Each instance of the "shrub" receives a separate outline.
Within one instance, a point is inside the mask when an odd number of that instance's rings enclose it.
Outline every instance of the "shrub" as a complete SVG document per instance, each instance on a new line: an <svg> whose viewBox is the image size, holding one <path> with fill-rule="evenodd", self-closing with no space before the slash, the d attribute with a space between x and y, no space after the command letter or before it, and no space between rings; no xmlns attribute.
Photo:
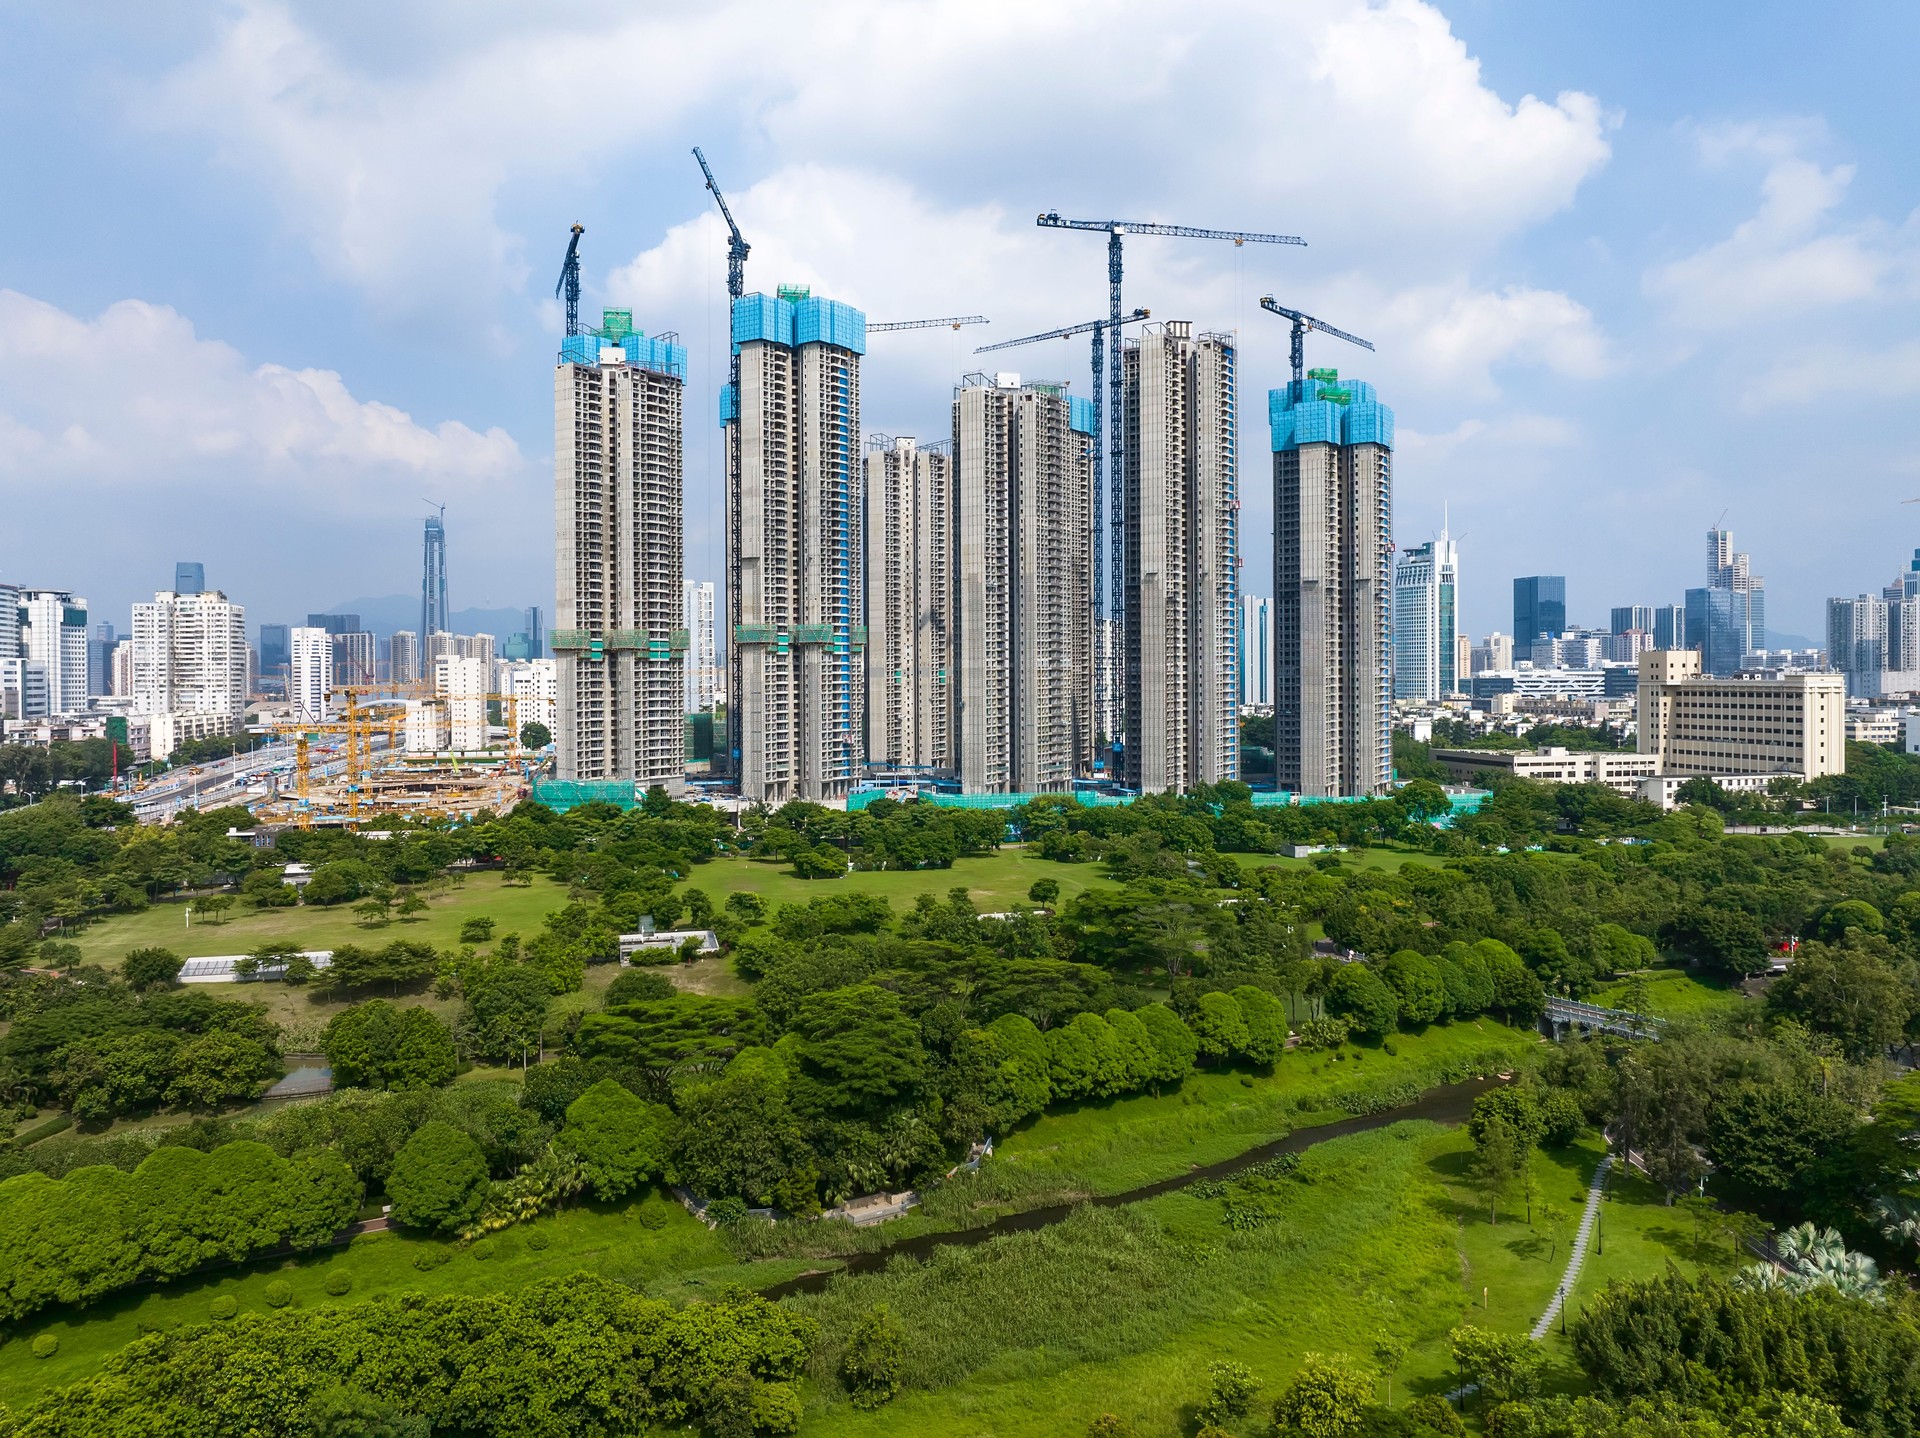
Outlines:
<svg viewBox="0 0 1920 1438"><path fill-rule="evenodd" d="M526 1240L528 1248L537 1252L546 1250L551 1244L551 1235L543 1229L534 1229L527 1234Z"/></svg>
<svg viewBox="0 0 1920 1438"><path fill-rule="evenodd" d="M223 1321L231 1319L237 1314L239 1305L237 1299L231 1295L223 1294L214 1298L209 1307L210 1316L216 1320Z"/></svg>
<svg viewBox="0 0 1920 1438"><path fill-rule="evenodd" d="M483 1239L474 1243L471 1248L471 1255L475 1260L484 1261L492 1259L498 1251L495 1241L491 1239Z"/></svg>
<svg viewBox="0 0 1920 1438"><path fill-rule="evenodd" d="M639 1207L638 1220L644 1228L657 1231L667 1226L670 1214L666 1204L657 1198L650 1198Z"/></svg>
<svg viewBox="0 0 1920 1438"><path fill-rule="evenodd" d="M711 1223L718 1226L729 1227L735 1226L744 1221L747 1216L747 1207L743 1200L734 1196L728 1196L710 1202L706 1210L706 1216Z"/></svg>
<svg viewBox="0 0 1920 1438"><path fill-rule="evenodd" d="M841 1376L855 1407L869 1409L885 1405L897 1391L904 1352L904 1340L899 1328L885 1305L879 1305L865 1314L856 1325L848 1341L841 1363Z"/></svg>
<svg viewBox="0 0 1920 1438"><path fill-rule="evenodd" d="M413 1265L418 1271L429 1272L447 1263L451 1256L450 1252L442 1246L424 1247L413 1257Z"/></svg>
<svg viewBox="0 0 1920 1438"><path fill-rule="evenodd" d="M31 1345L32 1356L38 1359L46 1359L55 1356L59 1349L59 1339L53 1334L42 1334L35 1337Z"/></svg>
<svg viewBox="0 0 1920 1438"><path fill-rule="evenodd" d="M293 1301L294 1291L290 1283L282 1279L276 1279L269 1282L264 1289L263 1297L268 1306L275 1309L285 1308Z"/></svg>
<svg viewBox="0 0 1920 1438"><path fill-rule="evenodd" d="M328 1274L324 1282L325 1291L334 1296L345 1296L352 1288L352 1277L345 1269L335 1269Z"/></svg>

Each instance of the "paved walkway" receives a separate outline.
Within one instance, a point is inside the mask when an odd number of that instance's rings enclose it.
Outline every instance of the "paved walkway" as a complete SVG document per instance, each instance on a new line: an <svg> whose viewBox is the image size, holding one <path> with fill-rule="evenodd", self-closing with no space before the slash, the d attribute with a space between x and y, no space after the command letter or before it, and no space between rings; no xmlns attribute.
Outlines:
<svg viewBox="0 0 1920 1438"><path fill-rule="evenodd" d="M1535 1342L1545 1337L1577 1282L1586 1257L1589 1240L1598 1217L1606 1177L1612 1161L1612 1153L1606 1153L1596 1167L1580 1224L1571 1249L1568 1264L1559 1287L1545 1312L1531 1330L1530 1336Z"/></svg>

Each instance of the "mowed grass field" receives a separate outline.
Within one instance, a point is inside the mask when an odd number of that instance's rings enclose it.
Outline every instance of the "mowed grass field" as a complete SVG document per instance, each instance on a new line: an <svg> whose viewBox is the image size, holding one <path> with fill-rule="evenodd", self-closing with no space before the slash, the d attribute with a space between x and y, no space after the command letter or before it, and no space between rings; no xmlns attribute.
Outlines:
<svg viewBox="0 0 1920 1438"><path fill-rule="evenodd" d="M1714 978L1696 976L1677 970L1649 972L1646 977L1646 1012L1655 1017L1677 1019L1694 1019L1737 1010L1749 1002L1744 994L1732 984ZM1627 1008L1628 984L1622 980L1599 991L1591 1001L1604 1007Z"/></svg>

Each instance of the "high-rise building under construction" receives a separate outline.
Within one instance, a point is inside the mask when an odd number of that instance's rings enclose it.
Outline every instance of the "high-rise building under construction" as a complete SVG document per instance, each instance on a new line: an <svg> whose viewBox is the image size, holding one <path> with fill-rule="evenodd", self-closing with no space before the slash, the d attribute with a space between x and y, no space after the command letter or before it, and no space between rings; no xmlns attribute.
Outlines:
<svg viewBox="0 0 1920 1438"><path fill-rule="evenodd" d="M1177 791L1238 777L1238 539L1236 346L1229 336L1195 333L1187 321L1150 325L1124 346L1125 595L1122 664L1124 704L1122 782L1142 792Z"/></svg>
<svg viewBox="0 0 1920 1438"><path fill-rule="evenodd" d="M866 608L869 638L866 654L867 759L871 766L896 769L950 770L954 765L951 725L953 682L952 457L945 442L921 448L912 437L873 437L865 457L866 534L868 539Z"/></svg>
<svg viewBox="0 0 1920 1438"><path fill-rule="evenodd" d="M1275 744L1278 787L1308 796L1363 796L1384 791L1391 777L1389 632L1393 415L1367 383L1340 380L1334 370L1316 370L1268 396L1275 489Z"/></svg>
<svg viewBox="0 0 1920 1438"><path fill-rule="evenodd" d="M599 330L565 338L555 372L556 624L548 637L557 661L557 777L564 780L610 780L681 793L686 782L682 662L688 639L683 622L683 399L687 353L669 337L648 338L632 331L630 312L609 309Z"/></svg>
<svg viewBox="0 0 1920 1438"><path fill-rule="evenodd" d="M964 793L1063 791L1092 769L1093 729L1090 502L1094 442L1091 404L1052 384L1022 384L1016 375L973 375L956 390L953 406L954 764Z"/></svg>
<svg viewBox="0 0 1920 1438"><path fill-rule="evenodd" d="M723 391L721 421L726 430L729 653L729 749L743 799L766 804L844 799L863 765L865 597L859 367L866 347L866 316L850 306L783 287L779 295L750 294L733 301L731 331L739 362L739 383Z"/></svg>

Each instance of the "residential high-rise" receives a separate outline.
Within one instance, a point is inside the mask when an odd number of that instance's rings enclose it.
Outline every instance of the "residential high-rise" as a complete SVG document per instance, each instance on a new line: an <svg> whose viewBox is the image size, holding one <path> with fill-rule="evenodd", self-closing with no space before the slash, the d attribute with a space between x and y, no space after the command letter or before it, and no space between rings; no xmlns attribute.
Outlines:
<svg viewBox="0 0 1920 1438"><path fill-rule="evenodd" d="M114 697L131 698L133 691L134 644L130 638L117 641L110 660L111 686L109 691Z"/></svg>
<svg viewBox="0 0 1920 1438"><path fill-rule="evenodd" d="M686 351L670 337L650 339L632 331L630 312L609 309L599 332L565 339L555 371L556 626L549 637L557 663L557 777L569 780L609 780L683 793L685 783L683 576L683 415Z"/></svg>
<svg viewBox="0 0 1920 1438"><path fill-rule="evenodd" d="M1141 792L1184 791L1198 784L1234 779L1238 776L1237 641L1239 592L1236 345L1230 335L1196 334L1188 321L1145 326L1138 338L1123 341L1124 463L1124 622L1121 665L1124 739L1121 782Z"/></svg>
<svg viewBox="0 0 1920 1438"><path fill-rule="evenodd" d="M198 562L180 561L176 562L173 592L185 595L197 594L206 590L204 563Z"/></svg>
<svg viewBox="0 0 1920 1438"><path fill-rule="evenodd" d="M1273 657L1272 604L1269 599L1243 594L1240 603L1240 628L1237 647L1240 663L1239 703L1244 708L1270 708L1273 703Z"/></svg>
<svg viewBox="0 0 1920 1438"><path fill-rule="evenodd" d="M1514 666L1515 654L1513 637L1494 631L1487 635L1482 644L1473 648L1469 670L1470 674L1511 670Z"/></svg>
<svg viewBox="0 0 1920 1438"><path fill-rule="evenodd" d="M557 722L557 661L552 659L519 661L507 665L499 690L515 699L514 719L519 731L536 722L552 732Z"/></svg>
<svg viewBox="0 0 1920 1438"><path fill-rule="evenodd" d="M738 356L739 387L723 389L721 407L728 463L727 511L729 648L729 749L743 799L768 805L844 798L863 763L865 594L860 448L860 364L866 347L864 314L850 306L784 287L779 295L749 294L732 303L731 334Z"/></svg>
<svg viewBox="0 0 1920 1438"><path fill-rule="evenodd" d="M19 592L20 636L20 657L29 663L44 667L48 714L83 712L87 706L88 676L88 601L63 590L23 589Z"/></svg>
<svg viewBox="0 0 1920 1438"><path fill-rule="evenodd" d="M445 706L449 730L449 748L461 752L476 752L486 748L487 712L491 665L485 660L448 655L436 661L434 677L434 694Z"/></svg>
<svg viewBox="0 0 1920 1438"><path fill-rule="evenodd" d="M1463 691L1457 671L1457 547L1444 527L1439 537L1400 553L1394 573L1393 626L1393 698L1436 700Z"/></svg>
<svg viewBox="0 0 1920 1438"><path fill-rule="evenodd" d="M964 792L1061 792L1092 768L1093 722L1090 504L1094 445L1091 402L1067 394L1063 385L1021 382L1018 375L969 375L954 393L951 486L952 616L944 652L952 679L952 763ZM938 628L946 610L937 594L931 607L914 612L916 627ZM900 515L888 526L890 543L908 520ZM943 656L938 638L929 641L932 660Z"/></svg>
<svg viewBox="0 0 1920 1438"><path fill-rule="evenodd" d="M0 660L13 659L22 657L20 591L17 586L0 582Z"/></svg>
<svg viewBox="0 0 1920 1438"><path fill-rule="evenodd" d="M152 602L132 605L133 644L132 683L133 712L155 716L154 757L165 758L179 740L237 734L243 726L249 691L249 654L243 609L216 590L189 592L157 591Z"/></svg>
<svg viewBox="0 0 1920 1438"><path fill-rule="evenodd" d="M1270 393L1269 406L1275 474L1276 777L1279 787L1309 796L1350 796L1380 793L1390 780L1388 599L1394 417L1367 383L1341 380L1334 370L1315 370L1305 380Z"/></svg>
<svg viewBox="0 0 1920 1438"><path fill-rule="evenodd" d="M1688 646L1700 650L1704 672L1712 676L1729 676L1739 671L1747 653L1766 648L1764 621L1764 581L1750 572L1749 555L1733 551L1731 532L1716 527L1708 531L1708 586L1685 591L1685 624Z"/></svg>
<svg viewBox="0 0 1920 1438"><path fill-rule="evenodd" d="M370 631L356 630L331 634L335 682L343 687L369 687L377 682L377 640Z"/></svg>
<svg viewBox="0 0 1920 1438"><path fill-rule="evenodd" d="M323 627L292 627L289 636L290 657L287 699L295 722L324 722L331 716L330 693L334 686L332 637Z"/></svg>
<svg viewBox="0 0 1920 1438"><path fill-rule="evenodd" d="M953 457L945 441L921 448L911 436L871 438L864 462L865 533L868 541L866 610L869 634L866 662L867 760L874 766L949 771L956 765L952 741L953 666Z"/></svg>
<svg viewBox="0 0 1920 1438"><path fill-rule="evenodd" d="M401 685L419 682L423 676L420 658L419 636L411 631L400 630L393 633L388 640L388 677L391 683Z"/></svg>
<svg viewBox="0 0 1920 1438"><path fill-rule="evenodd" d="M712 581L686 581L683 585L683 624L688 634L685 681L686 689L684 707L688 713L711 712L717 703L718 671L716 640L716 587Z"/></svg>
<svg viewBox="0 0 1920 1438"><path fill-rule="evenodd" d="M428 634L452 628L448 602L446 562L446 539L444 525L444 506L438 506L438 513L426 517L424 521L422 598L420 634Z"/></svg>
<svg viewBox="0 0 1920 1438"><path fill-rule="evenodd" d="M1516 578L1513 582L1514 641L1517 647L1524 650L1542 635L1557 637L1566 629L1565 577L1541 575Z"/></svg>

